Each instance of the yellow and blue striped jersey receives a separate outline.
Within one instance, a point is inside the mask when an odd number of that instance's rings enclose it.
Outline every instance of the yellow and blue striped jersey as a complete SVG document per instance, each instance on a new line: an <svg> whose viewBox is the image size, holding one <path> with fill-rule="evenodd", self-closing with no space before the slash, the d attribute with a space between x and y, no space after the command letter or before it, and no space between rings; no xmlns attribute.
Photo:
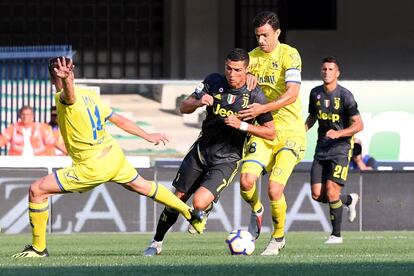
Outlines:
<svg viewBox="0 0 414 276"><path fill-rule="evenodd" d="M250 59L249 68L249 72L256 76L261 87L268 101L274 101L284 93L285 93L285 86L287 82L292 82L301 83L301 78L300 74L302 65L300 55L296 49L286 44L279 43L275 49L269 53L264 52L258 47L254 49L249 53ZM299 96L295 102L280 109L272 112L276 129L280 129L298 131L304 132L304 124L301 118L301 102Z"/></svg>
<svg viewBox="0 0 414 276"><path fill-rule="evenodd" d="M103 148L115 142L111 135L105 131L106 120L113 114L112 109L102 102L98 95L93 91L86 88L75 87L76 100L74 104L68 105L60 102L60 96L61 92L56 93L55 98L57 109L59 127L69 155L71 156L74 162L79 162L85 160L98 152Z"/></svg>

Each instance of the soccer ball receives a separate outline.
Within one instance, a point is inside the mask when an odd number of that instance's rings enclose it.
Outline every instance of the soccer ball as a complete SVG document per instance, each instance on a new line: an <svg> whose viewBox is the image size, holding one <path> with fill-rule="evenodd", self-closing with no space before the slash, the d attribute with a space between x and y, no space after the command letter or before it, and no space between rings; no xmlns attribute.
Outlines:
<svg viewBox="0 0 414 276"><path fill-rule="evenodd" d="M232 230L234 231L230 232L226 240L227 247L231 255L250 255L254 252L255 246L255 240L252 236L248 231L240 230Z"/></svg>

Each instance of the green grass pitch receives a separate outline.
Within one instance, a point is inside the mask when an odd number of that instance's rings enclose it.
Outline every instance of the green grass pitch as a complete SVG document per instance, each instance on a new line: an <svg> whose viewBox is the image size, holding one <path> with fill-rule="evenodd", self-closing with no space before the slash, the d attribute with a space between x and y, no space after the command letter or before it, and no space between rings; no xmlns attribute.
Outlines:
<svg viewBox="0 0 414 276"><path fill-rule="evenodd" d="M279 256L259 256L266 245L270 234L265 232L257 242L254 256L230 256L226 250L225 239L228 233L206 233L202 235L192 235L185 233L168 233L165 241L162 255L155 257L145 257L141 254L153 235L147 234L90 234L48 235L48 249L51 257L42 259L12 259L11 255L20 251L31 239L31 235L0 235L0 275L158 275L207 275L211 276L224 275L371 275L414 275L414 232L347 232L343 233L344 245L326 245L322 242L327 238L327 233L315 232L291 232L287 234L287 244Z"/></svg>

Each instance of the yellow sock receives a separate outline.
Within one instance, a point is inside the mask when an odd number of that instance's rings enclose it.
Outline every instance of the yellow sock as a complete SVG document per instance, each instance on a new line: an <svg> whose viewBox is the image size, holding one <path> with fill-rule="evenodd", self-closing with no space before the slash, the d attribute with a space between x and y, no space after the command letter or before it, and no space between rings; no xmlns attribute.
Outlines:
<svg viewBox="0 0 414 276"><path fill-rule="evenodd" d="M274 229L272 236L274 238L280 238L284 236L284 230L286 218L287 203L286 202L285 197L282 193L282 197L278 200L274 201L270 201L272 218Z"/></svg>
<svg viewBox="0 0 414 276"><path fill-rule="evenodd" d="M46 247L46 233L47 223L49 215L48 208L48 200L43 203L35 203L29 202L29 215L30 223L32 227L32 245L35 249L39 251L43 251Z"/></svg>
<svg viewBox="0 0 414 276"><path fill-rule="evenodd" d="M182 214L186 219L190 219L191 215L189 210L191 209L187 204L182 201L171 192L171 191L161 184L156 184L155 182L151 182L151 188L150 192L147 196L160 203L166 206L176 210Z"/></svg>
<svg viewBox="0 0 414 276"><path fill-rule="evenodd" d="M248 191L245 191L241 190L240 193L242 197L251 207L254 212L258 212L262 205L262 204L259 198L258 191L256 187L256 184L254 184L252 189Z"/></svg>

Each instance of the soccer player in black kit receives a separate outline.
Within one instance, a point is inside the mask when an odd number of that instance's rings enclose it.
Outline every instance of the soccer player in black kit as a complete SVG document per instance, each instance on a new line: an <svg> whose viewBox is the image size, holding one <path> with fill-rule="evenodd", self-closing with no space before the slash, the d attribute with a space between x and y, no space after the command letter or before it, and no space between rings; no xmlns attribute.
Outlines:
<svg viewBox="0 0 414 276"><path fill-rule="evenodd" d="M316 87L311 90L309 101L309 114L305 123L306 130L310 129L317 120L319 125L318 130L318 138L313 162L311 172L311 180L312 198L317 201L324 203L329 203L332 232L325 244L340 244L344 241L341 236L341 229L343 205L347 206L349 213L348 218L351 223L355 219L356 213L355 206L359 198L358 194L354 193L346 195L341 195L341 189L346 183L350 159L352 155L353 143L353 135L359 132L363 129L363 123L359 113L357 104L351 92L337 83L340 72L337 60L333 57L327 57L322 60L321 75L324 84Z"/></svg>
<svg viewBox="0 0 414 276"><path fill-rule="evenodd" d="M197 108L206 106L207 115L202 124L201 134L192 146L182 162L173 183L176 195L185 202L194 194L193 201L193 208L203 210L207 213L212 209L213 201L217 202L220 194L231 182L237 171L238 164L242 157L244 145L249 134L272 140L276 136L272 115L268 113L262 114L253 120L243 122L237 118L237 114L248 105L254 103L266 104L266 99L259 86L251 91L247 90L246 84L249 55L245 50L236 47L227 56L225 60L225 75L216 73L208 75L190 96L181 103L180 109L181 113L193 113ZM165 208L160 216L155 235L149 247L144 250L144 255L149 256L160 255L162 248L162 242L166 233L178 219L178 212L169 208ZM204 215L204 224L208 216Z"/></svg>

